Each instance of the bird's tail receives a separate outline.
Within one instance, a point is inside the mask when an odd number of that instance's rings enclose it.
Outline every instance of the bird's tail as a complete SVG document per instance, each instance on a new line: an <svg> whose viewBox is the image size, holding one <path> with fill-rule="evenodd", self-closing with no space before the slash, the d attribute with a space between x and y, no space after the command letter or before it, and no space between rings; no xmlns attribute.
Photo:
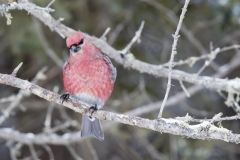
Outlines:
<svg viewBox="0 0 240 160"><path fill-rule="evenodd" d="M92 136L96 138L101 141L105 140L104 139L104 135L99 119L87 116L88 115L83 115L82 118L82 124L81 133L81 137L87 137Z"/></svg>

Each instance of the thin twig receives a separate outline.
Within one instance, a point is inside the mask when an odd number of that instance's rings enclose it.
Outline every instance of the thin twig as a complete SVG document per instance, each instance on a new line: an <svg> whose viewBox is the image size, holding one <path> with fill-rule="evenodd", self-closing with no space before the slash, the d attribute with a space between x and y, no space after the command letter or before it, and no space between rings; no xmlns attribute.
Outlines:
<svg viewBox="0 0 240 160"><path fill-rule="evenodd" d="M56 0L51 0L46 7L46 8L50 8L50 7L55 1Z"/></svg>
<svg viewBox="0 0 240 160"><path fill-rule="evenodd" d="M111 46L116 40L120 33L123 29L124 29L125 25L123 21L122 23L118 24L114 30L113 30L109 36L108 41L108 42Z"/></svg>
<svg viewBox="0 0 240 160"><path fill-rule="evenodd" d="M155 8L161 12L166 15L167 18L165 19L176 25L178 24L178 18L176 14L175 14L173 9L170 9L161 4L162 3L156 0L139 0L146 3ZM201 43L187 27L185 24L182 24L181 30L183 34L194 47L198 50L200 54L206 53L206 49L204 47Z"/></svg>
<svg viewBox="0 0 240 160"><path fill-rule="evenodd" d="M22 61L13 71L11 75L16 76L20 68L22 67L23 63Z"/></svg>
<svg viewBox="0 0 240 160"><path fill-rule="evenodd" d="M211 76L214 77L223 77L225 76L235 69L240 66L239 60L240 56L239 54L236 54L231 60L229 63L224 65L219 68L217 73ZM134 115L136 116L150 113L159 109L159 105L163 104L162 103L162 101L158 101L147 105L141 106L131 111L126 112L125 114ZM179 92L173 96L167 101L166 106L169 106L174 105L186 98L186 96L185 92ZM204 87L195 85L196 86L191 87L187 89L191 96L192 95L193 95L203 89L203 88Z"/></svg>
<svg viewBox="0 0 240 160"><path fill-rule="evenodd" d="M28 145L31 155L32 155L32 159L35 160L40 160L38 157L37 153L33 145L31 144Z"/></svg>
<svg viewBox="0 0 240 160"><path fill-rule="evenodd" d="M56 52L50 47L47 39L46 39L42 30L42 27L36 19L33 19L33 25L35 26L34 28L39 39L40 43L45 51L44 53L48 55L46 56L50 56L49 57L58 67L62 68L62 67L64 63L58 56Z"/></svg>
<svg viewBox="0 0 240 160"><path fill-rule="evenodd" d="M77 121L73 120L69 121L67 121L57 126L53 127L50 129L49 129L48 133L51 132L53 133L59 131L64 131L66 128L71 127L78 127L79 125L79 123Z"/></svg>
<svg viewBox="0 0 240 160"><path fill-rule="evenodd" d="M106 37L109 32L110 32L111 28L109 26L100 37L100 39L102 39L106 41L108 39Z"/></svg>
<svg viewBox="0 0 240 160"><path fill-rule="evenodd" d="M44 130L45 132L49 132L51 128L52 115L53 113L55 103L54 105L54 103L50 103L49 107L47 108L47 112L46 117L44 123ZM54 92L58 92L59 90L59 89L57 86L53 88L53 90Z"/></svg>
<svg viewBox="0 0 240 160"><path fill-rule="evenodd" d="M179 34L183 21L184 18L187 11L188 3L189 5L190 0L185 0L185 3L180 16L176 31L175 32L173 36L174 40L173 41L171 53L171 57L170 57L168 69L169 69L168 78L168 80L166 92L164 97L163 102L160 107L160 111L158 115L158 118L160 118L162 117L162 113L168 98L169 93L171 88L172 72L173 64L172 64L174 60L174 58L177 53L177 43L180 36Z"/></svg>
<svg viewBox="0 0 240 160"><path fill-rule="evenodd" d="M181 87L186 95L186 97L190 97L190 94L187 89L184 85L182 81L179 81L179 83Z"/></svg>
<svg viewBox="0 0 240 160"><path fill-rule="evenodd" d="M126 55L129 51L133 45L134 43L138 42L139 44L140 40L141 34L144 27L145 22L143 21L142 20L140 27L139 28L135 33L135 35L131 40L121 52L122 55Z"/></svg>
<svg viewBox="0 0 240 160"><path fill-rule="evenodd" d="M211 51L210 53L202 55L203 56L195 57L190 57L184 60L181 60L173 62L173 66L175 67L178 66L185 65L185 64L190 66L190 67L194 65L197 62L201 60L208 60L212 58L214 54L215 55L218 56L218 54L223 53L227 51L240 49L240 45L235 44L233 45L232 45L220 48L217 48ZM166 67L170 64L168 63L164 63L166 64L162 64L162 66Z"/></svg>
<svg viewBox="0 0 240 160"><path fill-rule="evenodd" d="M0 103L5 103L13 101L16 97L16 95L11 95L7 97L5 97L0 99Z"/></svg>
<svg viewBox="0 0 240 160"><path fill-rule="evenodd" d="M17 160L18 155L19 151L18 152L19 148L15 146L18 146L17 144L15 145L14 142L10 141L9 141L7 143L8 148L9 148L11 160Z"/></svg>
<svg viewBox="0 0 240 160"><path fill-rule="evenodd" d="M206 119L196 119L192 117L187 114L186 116L182 117L176 117L177 120L180 120L188 122L195 122L199 123L208 122L212 123L217 122L227 121L238 120L240 119L240 115L236 115L227 117L221 117L222 114L220 113L216 115L212 118Z"/></svg>
<svg viewBox="0 0 240 160"><path fill-rule="evenodd" d="M23 90L20 90L16 96L10 104L4 111L3 109L2 116L0 116L0 124L1 124L10 116L12 112L16 107L21 106L19 105L21 101L24 97L29 96L29 94ZM36 74L37 75L33 78L32 83L35 83L40 80L44 80L46 78L44 74L45 70L48 68L44 67Z"/></svg>
<svg viewBox="0 0 240 160"><path fill-rule="evenodd" d="M92 158L94 160L99 160L97 153L93 145L92 144L91 140L89 139L87 140L86 141L87 146L89 149L90 154L91 152Z"/></svg>
<svg viewBox="0 0 240 160"><path fill-rule="evenodd" d="M51 147L50 147L47 145L42 145L44 149L48 152L49 158L49 160L54 160L54 155L52 151Z"/></svg>
<svg viewBox="0 0 240 160"><path fill-rule="evenodd" d="M205 61L203 66L201 67L197 73L197 75L199 75L204 71L207 66L209 66L216 57L220 50L220 48L218 48L213 51L210 52L212 53L208 60Z"/></svg>
<svg viewBox="0 0 240 160"><path fill-rule="evenodd" d="M48 108L47 111L46 117L44 123L44 131L47 132L51 129L51 125L52 115L54 108L54 103L51 103Z"/></svg>

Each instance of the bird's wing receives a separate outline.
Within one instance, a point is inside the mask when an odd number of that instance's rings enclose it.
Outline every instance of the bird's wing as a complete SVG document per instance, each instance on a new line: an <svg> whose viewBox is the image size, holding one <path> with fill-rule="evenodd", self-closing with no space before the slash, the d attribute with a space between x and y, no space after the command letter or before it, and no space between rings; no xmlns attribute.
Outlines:
<svg viewBox="0 0 240 160"><path fill-rule="evenodd" d="M116 69L107 55L103 54L103 57L106 63L107 63L111 70L112 74L112 80L115 82L117 74L117 70Z"/></svg>

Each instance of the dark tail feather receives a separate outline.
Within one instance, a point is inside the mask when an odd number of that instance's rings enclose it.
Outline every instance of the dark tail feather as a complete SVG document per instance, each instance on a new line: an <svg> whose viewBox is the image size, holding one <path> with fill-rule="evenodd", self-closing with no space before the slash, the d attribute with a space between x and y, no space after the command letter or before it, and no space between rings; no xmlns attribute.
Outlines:
<svg viewBox="0 0 240 160"><path fill-rule="evenodd" d="M95 118L90 118L89 116L85 115L84 116L83 114L82 119L81 136L83 137L87 137L92 136L96 138L101 141L105 140L104 139L104 135L99 119Z"/></svg>

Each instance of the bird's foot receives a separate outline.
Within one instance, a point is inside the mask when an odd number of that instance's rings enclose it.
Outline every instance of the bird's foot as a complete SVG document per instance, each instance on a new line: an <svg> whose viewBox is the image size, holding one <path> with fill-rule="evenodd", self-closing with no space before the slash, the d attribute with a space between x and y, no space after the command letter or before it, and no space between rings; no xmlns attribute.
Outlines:
<svg viewBox="0 0 240 160"><path fill-rule="evenodd" d="M96 103L95 105L90 107L89 109L90 115L89 117L92 118L92 114L96 111L98 110Z"/></svg>
<svg viewBox="0 0 240 160"><path fill-rule="evenodd" d="M68 101L70 97L70 94L69 93L65 93L61 95L60 98L62 101L62 105L64 101Z"/></svg>

